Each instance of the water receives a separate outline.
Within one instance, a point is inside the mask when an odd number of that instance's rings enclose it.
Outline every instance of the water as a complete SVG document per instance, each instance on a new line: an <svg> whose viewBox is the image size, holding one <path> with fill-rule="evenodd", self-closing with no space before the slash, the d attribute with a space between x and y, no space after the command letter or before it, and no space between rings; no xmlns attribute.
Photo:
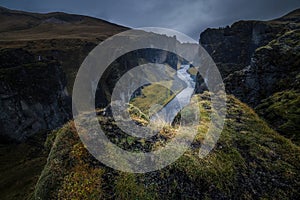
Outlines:
<svg viewBox="0 0 300 200"><path fill-rule="evenodd" d="M185 106L189 104L192 96L194 92L195 85L195 81L192 78L188 72L189 66L190 65L182 65L180 69L178 71L177 69L177 74L178 78L185 82L187 86L185 89L184 89L179 93L166 105L158 112L151 117L150 120L151 123L159 122L163 122L169 124L171 124L176 116Z"/></svg>

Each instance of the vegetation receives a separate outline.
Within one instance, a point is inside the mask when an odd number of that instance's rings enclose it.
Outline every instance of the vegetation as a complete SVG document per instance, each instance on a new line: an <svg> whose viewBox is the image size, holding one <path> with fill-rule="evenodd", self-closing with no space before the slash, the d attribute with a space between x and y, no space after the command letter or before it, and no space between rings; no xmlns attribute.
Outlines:
<svg viewBox="0 0 300 200"><path fill-rule="evenodd" d="M257 112L266 119L267 122L280 133L286 137L292 140L296 144L300 145L300 136L299 132L300 128L300 123L299 119L300 113L300 95L299 91L293 90L286 90L288 91L279 92L264 100L260 105L256 107Z"/></svg>
<svg viewBox="0 0 300 200"><path fill-rule="evenodd" d="M73 195L69 192L75 190L74 199L84 198L86 194L97 195L104 199L172 199L176 198L187 199L244 199L295 198L300 195L298 190L299 186L299 180L300 148L274 131L262 120L256 115L254 111L233 97L229 96L227 104L228 112L225 127L217 144L211 153L204 159L198 158L198 149L208 127L210 111L209 100L209 94L206 93L197 97L200 101L199 105L201 113L201 122L198 129L199 133L189 150L173 164L161 170L144 174L131 174L118 172L101 164L90 155L83 146L78 138L72 122L68 123L65 127L59 130L48 159L48 162L35 189L35 198L41 198L46 197L68 199L67 195ZM166 127L166 131L171 129ZM158 139L157 143L162 142Z"/></svg>
<svg viewBox="0 0 300 200"><path fill-rule="evenodd" d="M15 144L10 143L12 142L2 143L0 145L0 158L1 162L0 167L0 189L1 199L13 200L14 199L28 199L31 195L35 188L35 185L39 177L39 176L45 165L48 154L48 151L44 149L43 142L45 139L46 132L41 132L30 138L26 142Z"/></svg>
<svg viewBox="0 0 300 200"><path fill-rule="evenodd" d="M142 89L142 95L138 96L137 97L132 99L130 103L141 110L141 111L149 116L150 116L160 110L160 108L164 106L175 97L176 94L180 92L181 91L177 91L177 93L173 93L172 91L167 88L169 84L170 88L173 82L171 81L165 81L167 82L163 82L146 86ZM165 86L162 85L166 85L166 88Z"/></svg>
<svg viewBox="0 0 300 200"><path fill-rule="evenodd" d="M283 18L266 22L238 22L221 30L221 35L211 29L206 30L208 36L213 36L206 45L217 63L224 77L235 71L240 70L249 64L254 43L258 42L263 46L255 50L258 57L264 59L263 66L271 70L266 72L274 75L272 67L279 71L278 75L285 75L274 85L276 92L264 100L253 110L232 96L228 96L226 122L218 143L206 158L200 160L198 153L210 124L211 109L208 92L194 96L200 111L199 125L193 127L198 133L188 150L175 162L161 170L142 174L134 174L117 171L102 164L89 153L78 137L73 120L57 130L41 132L29 138L26 142L16 143L1 140L0 149L1 164L0 169L0 189L1 199L158 199L300 199L300 165L299 106L300 102L299 87L300 80L299 67L299 36L299 10ZM77 70L85 57L102 40L127 29L98 19L62 13L37 14L8 10L0 7L1 24L0 29L0 76L2 83L8 83L19 92L22 98L37 97L40 102L49 100L51 92L61 86L58 82L59 73L62 81L68 81L67 90L71 93ZM164 125L156 136L145 139L135 138L126 134L119 129L111 116L99 112L98 121L109 139L121 148L134 152L141 151L146 152L161 148L170 140L175 137L181 125L178 120L183 116L193 118L193 108L188 108L179 113L172 125ZM131 117L138 125L145 126L149 123L149 117L172 99L181 89L181 84L174 84L171 80L146 86L142 90L141 95L132 99L129 106ZM117 59L107 75L99 84L106 87L104 93L111 92L116 80L131 67L150 62L147 59L159 56L159 51L150 53L139 51ZM170 65L175 69L179 59L168 53ZM255 41L253 27L257 28L259 38ZM173 93L163 86L171 86L177 89ZM191 75L197 75L193 67L188 70ZM66 76L59 72L57 66L61 66ZM135 56L141 54L143 58L134 60ZM205 39L205 34L202 34L200 41ZM166 73L169 77L173 75L171 71ZM114 156L114 152L108 152L109 156ZM255 112L264 118L263 121ZM265 78L263 72L260 77Z"/></svg>
<svg viewBox="0 0 300 200"><path fill-rule="evenodd" d="M190 74L195 76L196 74L197 76L198 70L194 67L190 67L188 70L188 71Z"/></svg>

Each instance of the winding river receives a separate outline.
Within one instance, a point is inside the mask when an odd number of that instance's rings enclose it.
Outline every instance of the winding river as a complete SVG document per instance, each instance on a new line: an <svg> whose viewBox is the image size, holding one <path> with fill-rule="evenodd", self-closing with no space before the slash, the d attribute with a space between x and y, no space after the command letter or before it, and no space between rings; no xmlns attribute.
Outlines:
<svg viewBox="0 0 300 200"><path fill-rule="evenodd" d="M150 118L150 123L154 123L158 121L163 121L164 123L171 124L176 116L185 106L189 104L192 96L194 92L195 85L195 81L194 81L189 73L188 74L189 65L181 65L180 69L178 70L177 71L177 77L186 83L187 87L185 88L180 92L167 104L159 111Z"/></svg>

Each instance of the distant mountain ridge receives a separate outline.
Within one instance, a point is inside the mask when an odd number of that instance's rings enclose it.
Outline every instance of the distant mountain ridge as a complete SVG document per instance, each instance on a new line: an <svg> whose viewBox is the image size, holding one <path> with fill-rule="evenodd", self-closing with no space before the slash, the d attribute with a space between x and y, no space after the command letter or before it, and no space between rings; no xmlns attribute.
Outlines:
<svg viewBox="0 0 300 200"><path fill-rule="evenodd" d="M91 40L92 39L98 38L103 40L106 37L128 29L128 28L103 20L91 17L81 15L69 14L61 12L56 12L44 14L34 13L19 11L11 10L1 7L0 12L0 40L28 40L66 38L83 38Z"/></svg>

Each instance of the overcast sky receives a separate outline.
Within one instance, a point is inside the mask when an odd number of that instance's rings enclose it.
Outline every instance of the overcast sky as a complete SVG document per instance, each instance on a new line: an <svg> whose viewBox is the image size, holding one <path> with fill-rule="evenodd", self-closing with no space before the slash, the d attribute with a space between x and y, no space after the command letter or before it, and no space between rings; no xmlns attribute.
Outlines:
<svg viewBox="0 0 300 200"><path fill-rule="evenodd" d="M0 0L0 5L8 8L43 13L48 12L61 11L71 13L87 15L107 20L112 22L130 27L147 27L152 26L170 28L186 34L198 41L200 32L209 27L217 27L229 25L238 20L251 19L262 20L266 20L279 17L297 8L300 8L300 0L117 0L84 0Z"/></svg>

